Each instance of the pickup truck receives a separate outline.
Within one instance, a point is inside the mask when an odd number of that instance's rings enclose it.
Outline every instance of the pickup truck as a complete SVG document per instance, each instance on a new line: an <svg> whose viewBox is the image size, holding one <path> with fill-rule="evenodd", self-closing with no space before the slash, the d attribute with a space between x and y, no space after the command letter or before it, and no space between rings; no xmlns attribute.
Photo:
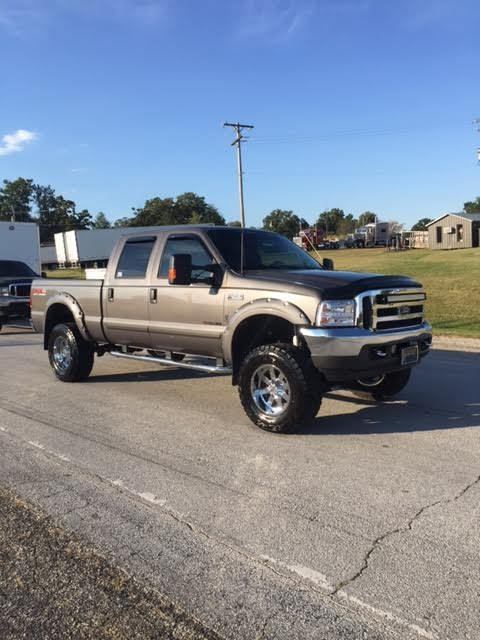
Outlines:
<svg viewBox="0 0 480 640"><path fill-rule="evenodd" d="M345 387L383 401L400 392L407 384L412 369L430 351L431 327L424 319L425 293L420 284L407 277L334 271L332 260L324 260L322 265L286 238L267 231L201 225L169 227L154 232L128 233L116 243L103 280L34 280L31 292L32 323L37 332L42 332L51 367L59 380L72 383L86 379L92 370L95 354L186 368L205 372L231 374L247 416L258 426L272 432L289 432L312 420L319 410L324 393L333 387Z"/></svg>
<svg viewBox="0 0 480 640"><path fill-rule="evenodd" d="M0 332L3 325L20 320L24 320L30 318L30 290L31 284L34 279L40 277L29 266L22 262L13 260L0 260Z"/></svg>

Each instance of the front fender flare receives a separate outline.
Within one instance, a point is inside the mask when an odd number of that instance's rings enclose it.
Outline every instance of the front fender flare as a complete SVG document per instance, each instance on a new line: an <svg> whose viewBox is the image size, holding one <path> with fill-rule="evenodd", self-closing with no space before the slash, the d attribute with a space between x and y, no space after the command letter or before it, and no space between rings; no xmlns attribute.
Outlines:
<svg viewBox="0 0 480 640"><path fill-rule="evenodd" d="M222 337L222 348L225 361L230 364L233 360L232 353L232 341L236 330L243 321L254 316L266 315L283 318L295 326L303 326L311 324L310 320L304 312L297 306L285 301L279 299L269 298L258 299L252 302L247 303L236 310L228 320L228 325Z"/></svg>

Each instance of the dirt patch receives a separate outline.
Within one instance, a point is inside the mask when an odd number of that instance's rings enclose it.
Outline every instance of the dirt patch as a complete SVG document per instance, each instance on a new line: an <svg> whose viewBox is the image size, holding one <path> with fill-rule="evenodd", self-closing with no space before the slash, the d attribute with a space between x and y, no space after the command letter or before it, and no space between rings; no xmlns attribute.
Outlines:
<svg viewBox="0 0 480 640"><path fill-rule="evenodd" d="M56 525L54 521L34 506L23 501L5 489L0 488L0 636L2 640L47 638L54 639L123 639L221 640L219 636L185 613L165 597L154 590L144 586L73 535Z"/></svg>

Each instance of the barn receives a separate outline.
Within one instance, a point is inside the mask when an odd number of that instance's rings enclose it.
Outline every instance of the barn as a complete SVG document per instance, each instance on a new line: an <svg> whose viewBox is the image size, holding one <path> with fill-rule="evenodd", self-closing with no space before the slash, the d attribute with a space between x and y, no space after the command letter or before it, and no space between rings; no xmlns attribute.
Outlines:
<svg viewBox="0 0 480 640"><path fill-rule="evenodd" d="M434 220L427 225L428 233L428 245L430 249L453 249L479 247L480 217L480 213L466 214L468 213L447 213Z"/></svg>

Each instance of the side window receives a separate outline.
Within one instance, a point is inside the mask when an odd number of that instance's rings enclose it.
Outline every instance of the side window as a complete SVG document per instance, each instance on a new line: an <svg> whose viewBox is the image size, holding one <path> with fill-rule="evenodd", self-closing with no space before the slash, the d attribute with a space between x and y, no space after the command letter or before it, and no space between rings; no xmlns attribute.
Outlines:
<svg viewBox="0 0 480 640"><path fill-rule="evenodd" d="M210 274L203 268L207 265L212 263L213 259L210 253L209 253L200 239L192 236L178 236L176 237L170 237L167 241L164 250L159 269L158 277L163 278L167 278L170 259L173 254L190 254L192 257L192 280L200 282Z"/></svg>
<svg viewBox="0 0 480 640"><path fill-rule="evenodd" d="M155 237L145 237L128 240L125 244L118 262L115 277L124 279L129 278L145 278L149 260L155 241Z"/></svg>

